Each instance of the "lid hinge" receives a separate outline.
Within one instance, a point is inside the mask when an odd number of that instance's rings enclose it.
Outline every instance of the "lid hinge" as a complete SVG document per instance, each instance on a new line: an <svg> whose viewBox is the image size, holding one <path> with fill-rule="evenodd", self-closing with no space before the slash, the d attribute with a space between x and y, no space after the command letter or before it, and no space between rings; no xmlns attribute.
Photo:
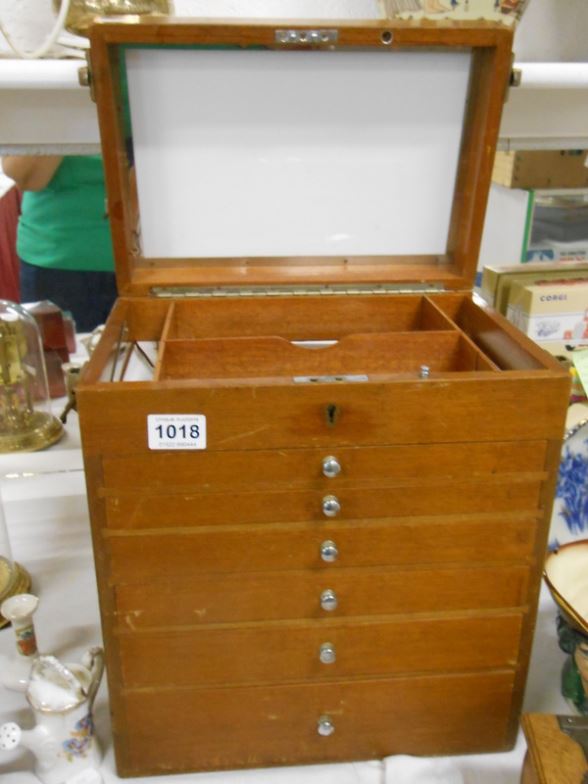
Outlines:
<svg viewBox="0 0 588 784"><path fill-rule="evenodd" d="M225 287L154 287L150 290L152 295L162 298L235 298L289 296L336 296L346 295L353 296L366 295L417 294L437 293L445 291L445 285L425 283L423 284L390 284L346 286L342 285L277 286Z"/></svg>
<svg viewBox="0 0 588 784"><path fill-rule="evenodd" d="M81 87L89 87L90 97L95 104L96 102L93 77L90 56L90 52L86 50L85 55L87 66L83 66L78 69L78 81Z"/></svg>
<svg viewBox="0 0 588 784"><path fill-rule="evenodd" d="M508 102L510 94L512 88L520 87L522 83L522 69L515 67L515 56L513 52L511 60L511 68L507 84L505 90L504 99L504 103Z"/></svg>

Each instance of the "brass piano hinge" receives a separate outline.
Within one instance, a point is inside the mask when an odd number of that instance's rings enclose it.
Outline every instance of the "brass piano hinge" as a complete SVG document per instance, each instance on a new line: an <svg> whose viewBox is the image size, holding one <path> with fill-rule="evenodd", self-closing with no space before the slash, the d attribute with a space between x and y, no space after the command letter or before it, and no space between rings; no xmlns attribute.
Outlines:
<svg viewBox="0 0 588 784"><path fill-rule="evenodd" d="M445 291L445 285L425 283L423 284L401 284L359 285L352 286L336 285L280 286L220 287L154 287L150 290L152 295L163 298L236 298L290 296L326 296L343 295L352 296L365 295L420 294L437 293Z"/></svg>

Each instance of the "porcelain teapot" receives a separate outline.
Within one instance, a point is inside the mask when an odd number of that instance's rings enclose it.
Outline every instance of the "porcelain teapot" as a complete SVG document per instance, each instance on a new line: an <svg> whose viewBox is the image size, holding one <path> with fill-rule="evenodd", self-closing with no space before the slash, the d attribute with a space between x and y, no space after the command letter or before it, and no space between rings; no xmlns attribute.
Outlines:
<svg viewBox="0 0 588 784"><path fill-rule="evenodd" d="M35 773L43 784L100 784L102 779L98 771L101 756L95 733L92 715L93 703L104 669L102 648L91 648L82 659L82 664L63 665L54 656L39 656L32 665L26 695L28 701L35 714L36 726L30 731L22 730L17 724L10 722L0 726L0 750L9 750L22 746L32 751L36 758Z"/></svg>

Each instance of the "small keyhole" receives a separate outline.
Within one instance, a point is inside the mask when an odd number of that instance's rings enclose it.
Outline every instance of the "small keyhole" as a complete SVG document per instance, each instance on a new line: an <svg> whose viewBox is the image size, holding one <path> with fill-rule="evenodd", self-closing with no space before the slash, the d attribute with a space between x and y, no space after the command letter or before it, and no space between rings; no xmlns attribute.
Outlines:
<svg viewBox="0 0 588 784"><path fill-rule="evenodd" d="M327 425L331 427L335 425L339 415L339 411L338 407L334 404L328 404L326 407L326 415Z"/></svg>

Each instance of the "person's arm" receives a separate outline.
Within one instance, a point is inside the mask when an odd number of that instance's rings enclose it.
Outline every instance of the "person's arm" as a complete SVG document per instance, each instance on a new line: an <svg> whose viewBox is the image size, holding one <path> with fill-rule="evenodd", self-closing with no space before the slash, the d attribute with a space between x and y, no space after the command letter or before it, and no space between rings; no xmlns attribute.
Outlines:
<svg viewBox="0 0 588 784"><path fill-rule="evenodd" d="M6 176L14 180L19 188L24 191L38 191L43 189L49 184L62 160L62 156L7 156L2 158L2 168Z"/></svg>

